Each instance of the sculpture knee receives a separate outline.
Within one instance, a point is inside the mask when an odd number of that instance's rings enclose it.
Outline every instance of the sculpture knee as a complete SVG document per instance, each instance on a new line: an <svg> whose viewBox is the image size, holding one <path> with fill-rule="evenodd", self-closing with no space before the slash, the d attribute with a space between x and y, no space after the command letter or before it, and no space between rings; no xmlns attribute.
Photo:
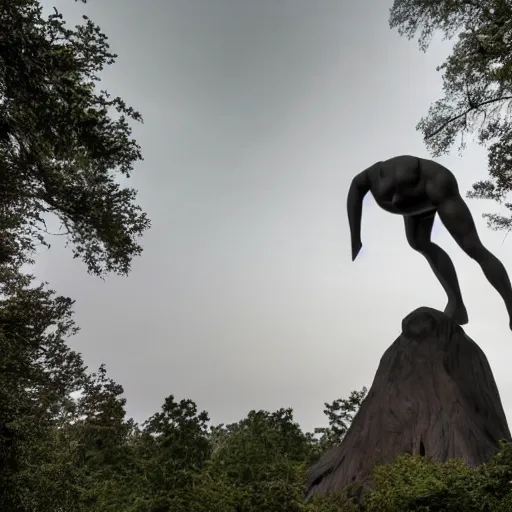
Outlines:
<svg viewBox="0 0 512 512"><path fill-rule="evenodd" d="M464 250L468 256L472 259L476 261L481 261L486 257L488 253L487 249L480 243L472 243L464 246Z"/></svg>
<svg viewBox="0 0 512 512"><path fill-rule="evenodd" d="M408 239L408 242L411 248L418 252L423 253L428 252L429 246L433 245L432 244L431 240L425 239Z"/></svg>

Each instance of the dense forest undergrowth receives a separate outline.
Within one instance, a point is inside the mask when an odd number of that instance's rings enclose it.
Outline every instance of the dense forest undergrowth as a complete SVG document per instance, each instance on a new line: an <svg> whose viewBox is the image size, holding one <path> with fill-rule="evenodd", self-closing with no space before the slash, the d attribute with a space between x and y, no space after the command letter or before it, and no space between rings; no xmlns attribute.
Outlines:
<svg viewBox="0 0 512 512"><path fill-rule="evenodd" d="M2 395L1 454L1 510L25 512L96 511L101 512L234 512L449 511L512 511L512 447L506 444L489 464L473 469L456 460L437 465L421 457L402 456L394 464L376 468L374 489L352 494L359 497L357 503L340 494L304 503L306 469L326 450L340 442L366 393L364 389L325 406L328 426L312 433L304 432L294 420L291 408L273 412L253 411L236 424L211 426L207 412L199 411L193 400L177 400L170 394L159 410L140 426L126 416L123 387L110 379L104 366L92 375L84 368L80 356L67 348L62 333L64 320L62 316L50 333L37 339L38 348L34 353L34 338L27 338L23 346L17 332L3 332L0 343L2 368L0 375ZM48 308L65 313L67 305L59 299L46 296ZM22 293L27 308L36 299L43 299L44 291ZM8 364L17 365L16 371L9 371Z"/></svg>

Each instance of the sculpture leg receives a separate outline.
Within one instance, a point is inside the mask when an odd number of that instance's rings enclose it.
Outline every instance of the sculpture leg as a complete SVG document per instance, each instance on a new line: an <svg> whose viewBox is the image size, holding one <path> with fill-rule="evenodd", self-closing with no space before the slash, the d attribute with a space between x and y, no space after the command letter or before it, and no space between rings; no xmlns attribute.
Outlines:
<svg viewBox="0 0 512 512"><path fill-rule="evenodd" d="M437 245L431 241L431 234L435 216L435 211L424 214L404 217L406 234L410 246L425 257L448 297L448 303L444 312L462 326L468 322L467 312L464 305L456 272L453 264L447 253Z"/></svg>
<svg viewBox="0 0 512 512"><path fill-rule="evenodd" d="M438 208L439 215L443 223L464 252L478 263L482 269L487 279L500 295L504 301L510 320L510 327L512 330L512 288L509 277L505 268L501 262L489 251L485 248L480 240L471 214L463 199L459 196L445 201Z"/></svg>

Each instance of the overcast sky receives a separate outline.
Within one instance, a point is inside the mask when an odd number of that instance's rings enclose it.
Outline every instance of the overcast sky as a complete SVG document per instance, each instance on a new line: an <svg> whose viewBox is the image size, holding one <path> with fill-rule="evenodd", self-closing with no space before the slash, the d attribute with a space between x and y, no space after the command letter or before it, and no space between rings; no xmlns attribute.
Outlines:
<svg viewBox="0 0 512 512"><path fill-rule="evenodd" d="M57 243L39 257L36 273L60 293L76 299L76 318L82 332L71 341L92 370L106 362L110 375L126 389L128 414L141 422L159 409L166 395L193 399L217 423L239 421L250 409L294 408L296 418L306 430L324 424L324 402L347 396L351 390L370 386L382 354L401 332L401 318L422 304L443 310L447 298L423 257L407 247L402 218L382 211L368 195L363 216L363 252L352 264L345 204L351 177L375 162L401 154L429 157L415 124L441 92L441 78L435 69L450 51L450 44L437 41L426 54L388 28L388 10L392 2L380 0L89 0L87 6L70 0L46 1L45 6L56 5L73 24L86 12L106 32L119 59L104 75L107 87L141 112L146 122L133 129L146 157L138 166L131 181L154 224L143 240L145 251L128 278L109 276L106 281L87 275L85 266ZM437 220L433 238L453 256L471 321L464 330L482 347L491 363L508 417L512 412L512 335L503 303L477 266L459 248ZM438 160L454 172L463 191L486 176L486 153L471 143L461 158L455 149L450 157ZM494 203L469 201L484 244L512 271L512 240L487 229L481 213L496 210Z"/></svg>

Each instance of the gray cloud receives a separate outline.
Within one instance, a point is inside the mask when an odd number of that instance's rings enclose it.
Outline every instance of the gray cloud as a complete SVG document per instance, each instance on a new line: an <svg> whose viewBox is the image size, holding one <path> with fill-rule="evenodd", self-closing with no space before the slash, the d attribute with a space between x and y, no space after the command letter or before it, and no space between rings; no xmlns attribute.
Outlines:
<svg viewBox="0 0 512 512"><path fill-rule="evenodd" d="M158 409L167 394L193 399L218 422L236 421L251 409L293 407L301 424L308 429L323 423L323 403L347 395L350 390L371 384L380 356L399 334L401 318L420 305L444 308L444 294L424 260L406 246L402 219L379 210L370 198L366 202L363 223L363 254L351 264L345 206L346 192L353 175L376 161L402 153L428 156L414 125L440 93L441 81L435 69L451 49L447 43L435 42L427 55L387 28L388 3L370 0L356 2L289 0L214 0L90 1L87 5L61 0L56 4L72 23L85 11L103 28L120 60L105 73L105 85L141 111L146 122L134 130L146 158L137 168L132 183L140 192L140 201L155 224L144 240L145 252L128 279L111 277L104 282L86 275L85 268L58 244L39 258L37 272L61 293L74 297L81 333L70 343L82 352L91 369L105 361L113 378L125 386L129 413L141 421ZM512 408L512 381L508 375L512 346L505 308L476 265L459 250L440 224L435 227L435 239L450 252L458 270L471 321L466 330L482 347L490 359L506 410ZM455 172L463 190L485 175L485 152L472 144L461 159L455 153L441 161ZM470 202L484 243L512 270L511 242L502 243L503 234L487 231L480 214L494 205Z"/></svg>

